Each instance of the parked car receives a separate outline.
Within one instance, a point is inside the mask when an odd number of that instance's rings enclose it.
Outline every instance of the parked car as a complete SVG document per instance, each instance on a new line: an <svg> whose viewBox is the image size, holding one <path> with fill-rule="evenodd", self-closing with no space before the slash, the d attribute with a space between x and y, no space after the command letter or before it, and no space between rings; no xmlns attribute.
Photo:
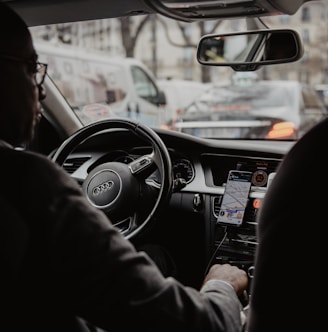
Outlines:
<svg viewBox="0 0 328 332"><path fill-rule="evenodd" d="M235 79L230 84L213 86L197 98L181 112L175 126L179 131L204 138L267 139L298 139L313 126L325 118L328 113L322 101L310 85L291 80L258 80L253 77L247 80L243 77L242 79Z"/></svg>
<svg viewBox="0 0 328 332"><path fill-rule="evenodd" d="M275 330L299 329L305 319L312 319L314 324L323 320L317 299L307 300L307 296L320 296L324 291L325 279L322 253L326 252L324 233L327 177L323 176L327 135L323 130L320 140L308 145L301 138L313 136L313 126L324 128L326 111L322 105L312 94L313 86L328 83L328 35L327 24L328 2L307 0L201 1L130 0L118 1L88 0L61 1L49 0L0 0L15 9L27 23L35 39L47 40L61 50L68 42L79 52L84 52L84 48L101 48L106 56L129 55L134 44L134 57L153 71L154 78L168 76L216 85L186 109L173 130L160 128L161 122L151 126L141 120L122 116L110 117L106 111L90 124L76 112L69 96L54 74L49 60L49 74L44 81L47 97L42 101L43 113L33 143L17 148L40 153L56 162L78 183L90 202L105 212L108 217L132 245L150 243L162 245L171 253L178 271L177 279L184 284L198 289L202 283L204 275L214 263L230 263L244 269L249 277L250 285L242 304L246 307L252 302L252 289L256 268L256 254L259 247L258 232L258 219L263 207L275 201L275 208L264 216L273 226L280 225L275 234L277 240L265 249L275 253L268 260L270 274L265 276L264 299L256 304L263 309L270 309L272 316L266 323L282 325ZM104 175L104 169L117 173L125 165L132 182L124 184L124 193L137 195L110 209L91 200L88 187L98 172ZM248 76L252 73L258 75L258 81L249 83L247 79L225 85L237 72ZM225 201L225 193L231 194L231 188L236 191L233 202L241 200L238 210ZM3 196L23 190L14 178L12 187L0 190ZM290 183L294 169L284 165L286 158L296 163L298 179ZM82 95L89 92L81 89L80 80L72 80L77 92ZM101 102L110 109L110 104L95 94L91 104ZM204 35L221 43L205 45ZM285 45L283 36L292 38ZM257 330L271 332L270 327ZM302 316L295 303L305 312ZM194 96L191 90L182 92ZM288 187L278 186L285 181ZM287 301L292 293L294 301ZM244 183L236 185L234 179ZM278 223L283 214L283 224ZM313 318L312 311L319 313ZM288 316L295 318L289 323Z"/></svg>

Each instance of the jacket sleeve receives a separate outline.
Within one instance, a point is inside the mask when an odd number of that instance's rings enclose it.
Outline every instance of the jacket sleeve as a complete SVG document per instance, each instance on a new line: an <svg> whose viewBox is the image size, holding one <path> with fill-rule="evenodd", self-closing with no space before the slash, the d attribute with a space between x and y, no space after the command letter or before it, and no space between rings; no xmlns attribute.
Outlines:
<svg viewBox="0 0 328 332"><path fill-rule="evenodd" d="M47 283L51 283L52 289L47 295L47 300L51 299L52 303L58 303L58 308L77 315L107 331L120 331L137 330L162 332L175 331L238 332L242 330L240 314L241 304L232 288L223 283L205 285L200 291L183 285L171 277L165 278L152 260L144 252L136 251L132 243L125 239L111 223L105 214L91 206L74 180L56 165L43 165L48 169L42 179L44 187L46 181L56 184L49 189L53 191L42 207L43 221L47 221L46 232L43 232L44 256L43 275L48 278Z"/></svg>
<svg viewBox="0 0 328 332"><path fill-rule="evenodd" d="M52 241L52 254L57 273L57 279L62 281L70 300L71 310L96 325L106 330L115 331L122 331L132 328L147 331L217 331L232 332L241 331L240 310L240 303L235 293L229 286L222 283L215 286L204 287L201 292L189 287L185 287L173 278L164 278L156 266L144 252L137 252L129 241L124 238L100 211L94 210L84 198L79 195L70 195L57 202L56 211L60 211L60 221Z"/></svg>

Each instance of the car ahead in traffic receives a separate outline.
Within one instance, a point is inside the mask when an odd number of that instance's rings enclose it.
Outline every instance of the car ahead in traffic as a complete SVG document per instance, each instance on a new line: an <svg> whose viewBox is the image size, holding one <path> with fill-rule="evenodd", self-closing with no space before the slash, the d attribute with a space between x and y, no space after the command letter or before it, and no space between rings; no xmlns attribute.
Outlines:
<svg viewBox="0 0 328 332"><path fill-rule="evenodd" d="M49 62L49 74L44 81L47 97L42 101L43 113L33 143L16 148L40 153L58 163L79 185L90 203L103 212L127 239L137 247L148 243L157 244L167 249L175 261L178 281L192 287L199 288L207 271L215 263L229 263L246 270L251 285L241 303L247 308L253 295L251 287L257 272L255 256L260 244L258 238L258 218L262 208L281 195L281 199L272 211L264 216L273 224L281 226L275 234L276 241L269 246L279 257L268 268L262 308L271 311L274 316L266 322L280 322L282 330L303 322L305 318L312 317L310 312L289 322L290 308L304 300L306 296L321 293L321 288L302 291L305 286L323 285L322 273L304 264L304 257L320 257L326 250L318 245L326 243L320 228L325 220L325 192L328 188L327 179L318 172L325 163L326 135L322 134L319 143L299 145L315 123L322 124L326 114L312 95L312 87L328 83L327 68L328 64L327 1L275 0L233 1L190 1L132 0L116 1L90 0L61 1L2 0L15 9L27 23L36 41L48 42L61 50L69 44L77 53L92 49L100 51L107 57L133 57L141 61L158 77L171 77L215 86L202 102L195 103L173 130L162 129L160 122L151 127L140 120L122 116L112 117L106 112L97 112L97 120L89 124L70 101L72 89L88 103L78 107L92 111L92 104L111 109L107 99L99 98L97 83L90 80L94 89L92 94L80 84L82 80L74 79L74 88L64 89ZM285 177L286 187L282 188L275 183L287 157L297 162L298 179L291 183L289 167ZM111 200L97 200L100 196L92 195L113 186L106 173L117 174L123 189ZM104 77L109 91L118 84L119 74ZM227 106L216 103L234 95L244 98ZM254 72L262 85L255 85L249 90L247 79ZM232 81L236 71L245 78L238 83ZM4 197L18 186L2 189ZM186 134L188 123L191 127L196 124L199 128ZM317 306L317 300L312 299L303 303ZM288 299L291 293L294 302L287 308ZM261 103L261 108L251 111L256 102ZM290 156L296 146L299 154ZM277 306L277 295L282 299ZM267 262L273 261L274 253ZM321 321L317 316L312 321ZM93 269L86 269L89 275Z"/></svg>
<svg viewBox="0 0 328 332"><path fill-rule="evenodd" d="M167 79L158 79L157 83L159 87L165 94L166 99L166 103L163 107L165 111L165 119L171 126L174 121L175 122L184 108L197 98L211 86L211 83L206 83L196 82L191 80ZM171 127L164 124L160 126L167 129Z"/></svg>
<svg viewBox="0 0 328 332"><path fill-rule="evenodd" d="M213 86L195 100L182 111L175 125L176 130L196 136L206 138L265 139L278 139L293 140L298 139L313 126L325 118L328 113L322 101L311 86L292 80L259 80L253 77L238 76L230 83L223 85L222 84Z"/></svg>

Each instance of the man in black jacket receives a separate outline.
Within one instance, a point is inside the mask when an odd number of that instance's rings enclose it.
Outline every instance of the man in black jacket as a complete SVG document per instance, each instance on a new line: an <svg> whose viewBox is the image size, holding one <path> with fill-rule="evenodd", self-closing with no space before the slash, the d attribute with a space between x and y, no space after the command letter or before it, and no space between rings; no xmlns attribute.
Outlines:
<svg viewBox="0 0 328 332"><path fill-rule="evenodd" d="M199 290L184 286L172 277L165 277L151 259L143 252L136 250L108 220L104 213L89 204L77 183L60 167L45 156L13 148L18 145L29 142L33 138L35 128L41 116L40 100L46 98L43 82L47 67L39 62L28 28L18 15L6 6L0 4L0 98L1 102L0 141L0 164L1 184L0 195L6 202L1 211L12 205L18 215L15 223L1 218L0 225L3 229L0 233L2 269L0 280L2 306L1 325L4 331L73 331L76 323L75 317L80 317L103 330L116 331L138 330L147 331L175 331L238 332L242 330L241 313L241 304L238 297L247 287L248 280L245 271L229 265L213 265Z"/></svg>

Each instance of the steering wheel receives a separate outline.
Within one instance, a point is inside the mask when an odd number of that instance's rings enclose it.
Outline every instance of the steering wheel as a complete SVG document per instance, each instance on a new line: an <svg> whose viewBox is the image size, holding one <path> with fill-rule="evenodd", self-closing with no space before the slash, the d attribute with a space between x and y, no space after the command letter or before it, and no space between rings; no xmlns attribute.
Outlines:
<svg viewBox="0 0 328 332"><path fill-rule="evenodd" d="M69 155L81 144L95 134L112 129L125 129L150 143L152 150L150 154L146 154L127 164L118 162L106 162L93 168L83 181L82 188L89 202L97 208L104 211L111 221L127 239L132 239L148 228L156 218L161 208L165 206L171 196L173 184L173 175L171 161L168 151L160 137L151 129L135 121L123 119L105 119L85 126L65 140L53 155L52 160L62 166ZM156 170L160 177L160 184L145 180Z"/></svg>

